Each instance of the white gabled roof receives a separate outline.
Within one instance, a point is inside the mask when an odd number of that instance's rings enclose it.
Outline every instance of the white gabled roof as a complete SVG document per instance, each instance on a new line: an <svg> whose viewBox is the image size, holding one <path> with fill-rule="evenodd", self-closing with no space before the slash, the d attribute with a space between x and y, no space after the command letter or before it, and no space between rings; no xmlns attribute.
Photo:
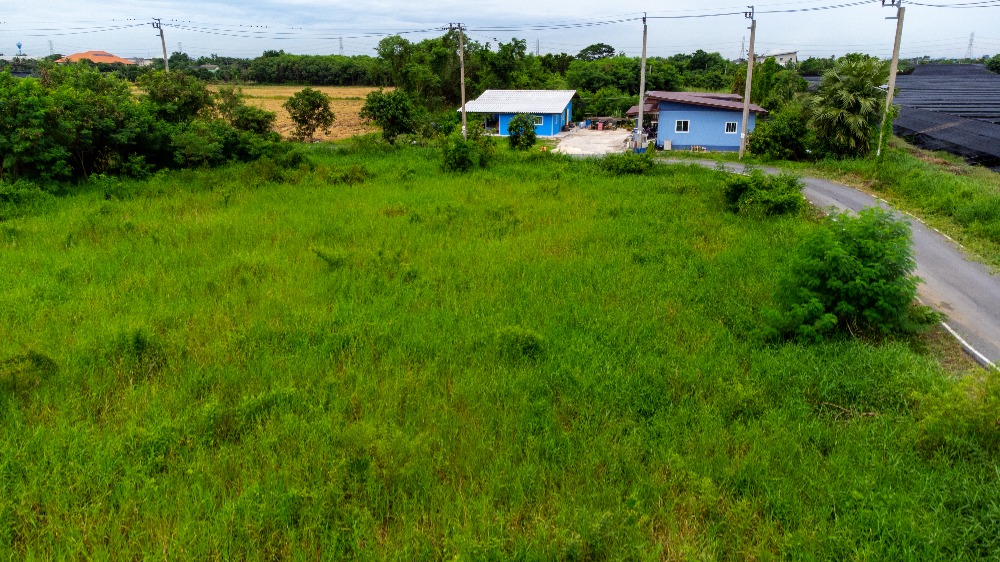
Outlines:
<svg viewBox="0 0 1000 562"><path fill-rule="evenodd" d="M487 90L477 99L466 103L466 111L473 113L516 113L553 114L563 112L576 93L576 90Z"/></svg>

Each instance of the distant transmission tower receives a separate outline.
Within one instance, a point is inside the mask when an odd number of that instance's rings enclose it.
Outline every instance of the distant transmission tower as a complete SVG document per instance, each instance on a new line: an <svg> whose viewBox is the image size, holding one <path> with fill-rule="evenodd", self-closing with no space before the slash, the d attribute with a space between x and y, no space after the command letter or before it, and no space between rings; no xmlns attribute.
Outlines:
<svg viewBox="0 0 1000 562"><path fill-rule="evenodd" d="M50 55L53 55L54 53L53 41L49 40L48 42L50 53Z"/></svg>
<svg viewBox="0 0 1000 562"><path fill-rule="evenodd" d="M342 57L344 55L343 44L343 39L341 36L339 39L339 53Z"/></svg>
<svg viewBox="0 0 1000 562"><path fill-rule="evenodd" d="M536 39L536 49L535 54L536 56L540 56L540 40L538 39Z"/></svg>
<svg viewBox="0 0 1000 562"><path fill-rule="evenodd" d="M970 34L970 38L968 47L965 58L972 60L973 56L975 33L974 32Z"/></svg>
<svg viewBox="0 0 1000 562"><path fill-rule="evenodd" d="M178 42L177 45L177 52L181 53L185 52L183 50L182 42Z"/></svg>

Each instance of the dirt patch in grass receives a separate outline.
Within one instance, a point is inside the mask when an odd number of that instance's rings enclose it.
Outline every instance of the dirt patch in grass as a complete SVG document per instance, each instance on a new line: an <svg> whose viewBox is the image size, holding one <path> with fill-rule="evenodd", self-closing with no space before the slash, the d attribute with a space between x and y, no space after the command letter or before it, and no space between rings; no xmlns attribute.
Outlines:
<svg viewBox="0 0 1000 562"><path fill-rule="evenodd" d="M318 90L331 97L331 108L335 115L336 119L330 130L330 134L317 133L316 140L327 141L341 140L350 137L379 131L378 127L370 126L364 123L358 115L368 93L378 89L370 87L347 87L317 86L312 88ZM277 116L275 129L285 138L290 137L294 130L294 124L282 105L295 93L301 90L306 86L243 86L242 90L246 96L246 102L250 105L274 112Z"/></svg>

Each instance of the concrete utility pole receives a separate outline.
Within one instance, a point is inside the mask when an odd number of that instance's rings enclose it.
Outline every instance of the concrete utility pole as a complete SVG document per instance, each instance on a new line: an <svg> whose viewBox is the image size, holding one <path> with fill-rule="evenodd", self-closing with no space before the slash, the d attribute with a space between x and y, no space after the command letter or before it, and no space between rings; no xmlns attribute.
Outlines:
<svg viewBox="0 0 1000 562"><path fill-rule="evenodd" d="M747 60L747 71L743 103L742 123L740 133L740 145L738 158L742 160L746 148L747 134L747 130L749 119L749 112L752 84L752 76L755 59L755 54L754 50L756 22L753 6L748 6L750 11L744 12L745 18L751 19L749 50Z"/></svg>
<svg viewBox="0 0 1000 562"><path fill-rule="evenodd" d="M902 0L890 0L890 6L897 7L897 14L896 18L885 18L888 19L897 19L897 25L893 53L890 68L888 87L886 95L886 103L881 125L880 130L879 141L877 149L877 157L880 157L883 144L886 126L886 122L892 106L898 66L899 54L904 21L905 9L902 5ZM883 8L886 4L886 0L882 0Z"/></svg>
<svg viewBox="0 0 1000 562"><path fill-rule="evenodd" d="M638 119L635 136L636 149L643 145L642 141L644 118L644 106L646 94L646 81L647 37L647 24L646 15L644 12L643 21L643 41L641 62L639 100Z"/></svg>
<svg viewBox="0 0 1000 562"><path fill-rule="evenodd" d="M457 24L457 26L459 33L459 49L461 73L461 96L462 104L461 108L462 118L462 134L464 139L467 139L467 125L466 102L466 98L464 60L464 35L461 22Z"/></svg>
<svg viewBox="0 0 1000 562"><path fill-rule="evenodd" d="M153 18L154 22L152 24L153 28L159 30L159 35L161 42L164 60L165 72L169 74L169 63L165 41L164 33L162 25L160 18Z"/></svg>

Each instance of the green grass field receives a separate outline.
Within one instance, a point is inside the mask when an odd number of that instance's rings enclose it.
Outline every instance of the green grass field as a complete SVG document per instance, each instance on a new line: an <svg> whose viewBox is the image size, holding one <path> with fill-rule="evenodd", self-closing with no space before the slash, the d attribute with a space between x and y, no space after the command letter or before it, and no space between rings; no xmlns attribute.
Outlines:
<svg viewBox="0 0 1000 562"><path fill-rule="evenodd" d="M613 179L592 163L545 154L503 155L490 168L465 175L443 174L437 150L380 148L359 142L311 148L315 169L280 170L270 162L157 176L145 182L94 181L83 193L45 201L30 216L0 221L0 556L6 559L793 560L995 559L1000 549L1000 478L988 394L957 385L919 341L842 341L810 346L764 344L757 332L790 249L814 224L804 218L756 219L725 213L719 173L690 166L658 166L650 176Z"/></svg>

